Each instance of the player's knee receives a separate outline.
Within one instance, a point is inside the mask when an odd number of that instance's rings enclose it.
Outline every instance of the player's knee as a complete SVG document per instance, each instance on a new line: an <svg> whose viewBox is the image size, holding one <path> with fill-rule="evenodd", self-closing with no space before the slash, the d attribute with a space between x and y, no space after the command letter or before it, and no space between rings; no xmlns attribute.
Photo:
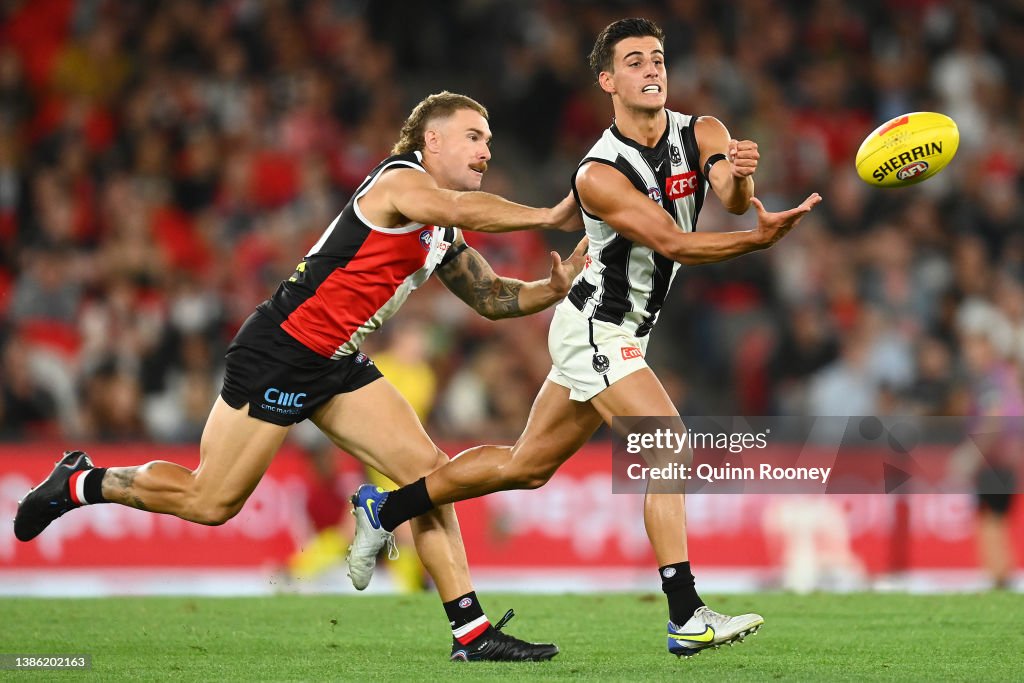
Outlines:
<svg viewBox="0 0 1024 683"><path fill-rule="evenodd" d="M444 466L450 462L449 456L439 449L435 453L435 457L431 471L438 469Z"/></svg>
<svg viewBox="0 0 1024 683"><path fill-rule="evenodd" d="M199 507L194 510L194 521L201 524L209 526L218 526L224 524L235 516L240 510L242 506L221 505L215 504L213 505L203 506Z"/></svg>
<svg viewBox="0 0 1024 683"><path fill-rule="evenodd" d="M190 521L209 526L218 526L224 524L238 514L242 507L244 502L218 500L211 497L197 497L191 503L187 516Z"/></svg>
<svg viewBox="0 0 1024 683"><path fill-rule="evenodd" d="M382 473L399 486L405 486L427 476L450 462L448 456L438 448L432 454L425 453L416 458L393 463L397 467L389 472L382 469Z"/></svg>

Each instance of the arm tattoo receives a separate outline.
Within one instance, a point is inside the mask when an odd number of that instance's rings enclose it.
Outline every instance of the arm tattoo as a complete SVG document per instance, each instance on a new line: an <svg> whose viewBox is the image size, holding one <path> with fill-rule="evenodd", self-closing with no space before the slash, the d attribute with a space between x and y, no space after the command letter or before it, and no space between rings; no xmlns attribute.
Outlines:
<svg viewBox="0 0 1024 683"><path fill-rule="evenodd" d="M519 295L523 283L517 280L501 277L495 274L489 264L476 250L469 248L443 267L436 271L443 283L457 296L482 315L491 320L525 315L520 306Z"/></svg>

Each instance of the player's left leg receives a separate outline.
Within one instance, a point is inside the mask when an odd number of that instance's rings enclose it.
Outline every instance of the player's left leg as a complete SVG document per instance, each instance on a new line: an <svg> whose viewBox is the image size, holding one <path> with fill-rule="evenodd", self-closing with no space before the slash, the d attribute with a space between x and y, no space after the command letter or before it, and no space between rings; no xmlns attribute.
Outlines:
<svg viewBox="0 0 1024 683"><path fill-rule="evenodd" d="M207 421L200 443L200 465L194 471L177 464L159 460L133 467L94 468L90 458L82 451L67 451L50 475L20 501L14 524L15 534L22 542L33 539L55 520L69 511L93 503L115 503L156 513L171 514L192 522L209 525L223 524L237 514L259 482L288 432L289 427L270 423L249 415L244 407L234 409L218 396Z"/></svg>
<svg viewBox="0 0 1024 683"><path fill-rule="evenodd" d="M313 414L312 421L339 447L400 485L413 482L448 462L447 456L435 446L424 430L411 406L386 379L379 379L352 392L337 395ZM454 508L450 505L444 505L412 521L412 527L417 551L436 585L453 629L453 659L536 661L549 659L559 652L555 645L529 643L512 637L498 630L505 620L492 627L480 607L473 590L466 554ZM372 573L374 558L370 557L368 567L350 564L354 584L366 586ZM389 535L363 513L357 516L357 527L365 537L368 533Z"/></svg>
<svg viewBox="0 0 1024 683"><path fill-rule="evenodd" d="M663 588L669 601L668 648L675 655L693 655L704 649L740 640L760 627L764 620L760 615L748 614L732 617L714 612L706 607L696 592L688 556L684 500L683 492L664 488L663 482L652 482L645 497L644 516L645 526L657 560ZM612 426L614 417L633 416L658 416L674 421L673 430L681 435L684 431L684 425L661 383L650 369L645 367L625 376L590 400L605 422Z"/></svg>
<svg viewBox="0 0 1024 683"><path fill-rule="evenodd" d="M1007 589L1011 587L1013 570L1014 545L1008 517L1012 500L1012 494L988 494L982 498L978 513L978 530L977 535L978 549L982 565L991 581L991 587L998 589Z"/></svg>

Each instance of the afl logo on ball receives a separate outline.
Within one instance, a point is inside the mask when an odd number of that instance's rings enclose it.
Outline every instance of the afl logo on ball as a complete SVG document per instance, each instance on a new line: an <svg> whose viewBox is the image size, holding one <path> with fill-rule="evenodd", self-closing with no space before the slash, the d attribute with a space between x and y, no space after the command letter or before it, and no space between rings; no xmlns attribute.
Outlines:
<svg viewBox="0 0 1024 683"><path fill-rule="evenodd" d="M929 168L929 164L924 161L916 161L903 167L897 172L896 176L900 181L913 178L926 172Z"/></svg>
<svg viewBox="0 0 1024 683"><path fill-rule="evenodd" d="M429 250L432 243L433 229L426 229L421 232L419 236L419 240L422 246L425 250Z"/></svg>
<svg viewBox="0 0 1024 683"><path fill-rule="evenodd" d="M599 353L593 355L592 363L594 370L598 373L602 375L608 372L610 365L609 358L605 355Z"/></svg>

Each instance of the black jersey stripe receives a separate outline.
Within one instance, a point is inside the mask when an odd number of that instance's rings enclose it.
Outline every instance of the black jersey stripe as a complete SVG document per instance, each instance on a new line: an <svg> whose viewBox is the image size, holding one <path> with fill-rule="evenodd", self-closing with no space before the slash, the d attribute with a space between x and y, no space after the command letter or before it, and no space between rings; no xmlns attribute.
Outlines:
<svg viewBox="0 0 1024 683"><path fill-rule="evenodd" d="M656 181L656 186L661 194L660 204L670 215L675 223L677 216L675 202L668 197L667 179L671 174L671 165L669 153L670 138L666 135L658 144L656 148L641 154ZM671 128L667 127L667 131Z"/></svg>
<svg viewBox="0 0 1024 683"><path fill-rule="evenodd" d="M630 287L628 277L628 268L633 242L618 234L600 253L600 260L605 266L603 273L604 285L599 304L593 315L595 319L620 325L624 322L625 313L633 309L629 299Z"/></svg>
<svg viewBox="0 0 1024 683"><path fill-rule="evenodd" d="M697 231L697 219L702 207L707 187L707 181L700 169L700 151L695 135L695 123L698 117L694 116L691 120L691 124L680 128L680 135L683 142L684 150L689 168L696 171L697 187L694 196L694 208L690 231Z"/></svg>
<svg viewBox="0 0 1024 683"><path fill-rule="evenodd" d="M589 299L593 297L596 291L597 287L586 280L581 278L571 289L568 295L569 301L578 309L582 311L585 307Z"/></svg>
<svg viewBox="0 0 1024 683"><path fill-rule="evenodd" d="M623 155L619 154L616 159L613 165L628 178L637 190L647 196L649 190L647 184L636 169L632 165Z"/></svg>
<svg viewBox="0 0 1024 683"><path fill-rule="evenodd" d="M658 253L652 251L652 257L654 265L652 288L645 310L648 314L646 320L637 328L636 337L642 337L648 334L654 326L657 315L663 306L672 278L674 262Z"/></svg>

